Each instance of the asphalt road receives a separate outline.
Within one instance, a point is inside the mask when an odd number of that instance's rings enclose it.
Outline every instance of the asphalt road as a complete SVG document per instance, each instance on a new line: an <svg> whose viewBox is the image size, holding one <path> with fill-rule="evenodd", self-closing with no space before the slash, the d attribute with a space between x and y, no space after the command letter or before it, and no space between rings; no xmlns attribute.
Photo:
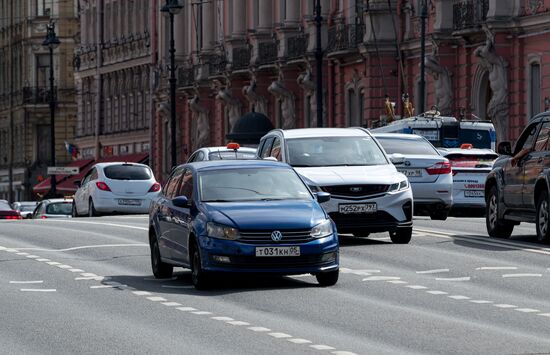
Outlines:
<svg viewBox="0 0 550 355"><path fill-rule="evenodd" d="M488 239L483 219L450 219L444 222L416 219L413 240L409 245L393 245L384 233L365 239L341 236L341 275L337 286L320 289L312 276L227 278L213 290L201 292L192 289L188 270L177 269L173 280L154 280L150 269L146 216L114 216L60 221L44 220L0 222L0 354L111 354L115 353L242 354L332 353L337 354L535 354L550 353L550 248L535 242L533 225L518 226L511 240Z"/></svg>

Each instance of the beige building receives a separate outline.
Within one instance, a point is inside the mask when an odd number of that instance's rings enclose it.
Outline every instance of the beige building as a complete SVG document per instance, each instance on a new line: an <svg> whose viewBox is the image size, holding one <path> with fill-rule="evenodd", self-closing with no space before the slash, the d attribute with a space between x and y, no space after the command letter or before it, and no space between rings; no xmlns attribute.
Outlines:
<svg viewBox="0 0 550 355"><path fill-rule="evenodd" d="M58 163L62 164L70 160L65 148L64 142L73 140L76 114L76 106L73 71L73 57L74 49L79 37L77 0L0 0L0 198L10 199L9 189L11 185L16 200L33 198L31 188L46 175L46 169L50 160L50 141L49 77L50 58L48 49L42 45L46 35L46 26L51 21L55 23L57 36L61 42L60 46L54 50L53 61L57 103L55 118L56 157Z"/></svg>
<svg viewBox="0 0 550 355"><path fill-rule="evenodd" d="M85 2L81 1L81 44L77 52L78 71L75 76L78 94L78 118L76 132L76 142L82 157L100 159L108 157L149 151L149 129L151 117L151 77L153 60L151 42L151 31L152 11L158 7L155 0L90 0Z"/></svg>

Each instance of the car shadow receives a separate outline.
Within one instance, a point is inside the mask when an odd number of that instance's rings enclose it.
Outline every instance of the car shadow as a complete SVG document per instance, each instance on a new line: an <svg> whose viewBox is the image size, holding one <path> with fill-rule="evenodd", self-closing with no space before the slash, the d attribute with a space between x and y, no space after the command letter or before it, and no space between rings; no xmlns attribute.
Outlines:
<svg viewBox="0 0 550 355"><path fill-rule="evenodd" d="M381 245L394 244L390 241L385 241L376 239L372 239L361 237L355 237L351 235L345 235L339 234L339 241L340 247L366 246L369 245Z"/></svg>
<svg viewBox="0 0 550 355"><path fill-rule="evenodd" d="M538 242L537 238L531 235L516 235L508 239L502 238L491 238L485 235L462 235L458 234L451 237L455 245L475 249L491 251L509 251L516 250L519 248L526 248L533 247L538 248L548 246L545 244ZM528 246L522 244L518 244L513 247L504 244L498 245L480 244L479 242L480 238L484 241L498 243L502 241L512 242L510 243L519 242L533 244ZM472 241L469 241L464 238L472 238Z"/></svg>
<svg viewBox="0 0 550 355"><path fill-rule="evenodd" d="M115 286L122 290L126 290L130 287L140 291L145 291L157 294L174 294L212 296L217 296L254 291L269 290L316 288L320 288L314 277L308 277L308 281L287 276L259 274L224 274L214 277L211 288L204 290L196 290L193 285L191 279L191 273L189 270L176 268L172 278L164 279L155 279L153 275L136 276L120 275L107 276L101 283L105 285L112 285L116 282L125 286Z"/></svg>

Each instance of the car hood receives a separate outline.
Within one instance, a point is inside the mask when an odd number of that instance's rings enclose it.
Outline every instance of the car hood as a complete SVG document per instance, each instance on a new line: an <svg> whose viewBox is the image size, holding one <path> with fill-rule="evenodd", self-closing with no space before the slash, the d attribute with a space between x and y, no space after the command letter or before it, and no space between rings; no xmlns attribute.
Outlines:
<svg viewBox="0 0 550 355"><path fill-rule="evenodd" d="M312 200L286 200L284 201L261 201L230 203L203 203L206 211L212 221L244 230L301 229L310 229L327 218L325 213L316 201Z"/></svg>
<svg viewBox="0 0 550 355"><path fill-rule="evenodd" d="M319 186L351 184L386 184L398 182L404 179L404 175L398 172L392 163L386 165L364 166L346 166L295 168L295 170L307 180Z"/></svg>

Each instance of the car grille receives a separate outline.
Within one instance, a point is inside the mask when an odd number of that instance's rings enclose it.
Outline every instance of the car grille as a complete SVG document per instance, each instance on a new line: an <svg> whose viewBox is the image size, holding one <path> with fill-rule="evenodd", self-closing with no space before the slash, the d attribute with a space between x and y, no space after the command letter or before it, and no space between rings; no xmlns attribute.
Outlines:
<svg viewBox="0 0 550 355"><path fill-rule="evenodd" d="M323 186L322 189L334 196L355 197L367 197L375 195L380 195L386 193L389 189L390 185L382 184L367 184L365 185L345 185Z"/></svg>
<svg viewBox="0 0 550 355"><path fill-rule="evenodd" d="M304 255L292 257L266 257L244 256L230 256L230 263L218 263L216 264L221 265L238 268L259 269L299 268L310 267L319 267L332 264L336 261L336 252L331 252L333 253L310 255Z"/></svg>
<svg viewBox="0 0 550 355"><path fill-rule="evenodd" d="M301 229L299 230L279 230L283 237L279 242L275 242L271 239L271 235L274 230L240 230L240 237L238 241L251 244L265 244L282 243L280 244L289 243L304 243L310 241L314 239L310 236L311 230L309 229L305 230Z"/></svg>
<svg viewBox="0 0 550 355"><path fill-rule="evenodd" d="M398 222L394 218L386 212L382 211L377 211L379 212L368 214L342 214L337 212L329 213L329 214L332 219L336 224L339 231L343 227L347 228L362 227L366 227L380 225L390 224Z"/></svg>

